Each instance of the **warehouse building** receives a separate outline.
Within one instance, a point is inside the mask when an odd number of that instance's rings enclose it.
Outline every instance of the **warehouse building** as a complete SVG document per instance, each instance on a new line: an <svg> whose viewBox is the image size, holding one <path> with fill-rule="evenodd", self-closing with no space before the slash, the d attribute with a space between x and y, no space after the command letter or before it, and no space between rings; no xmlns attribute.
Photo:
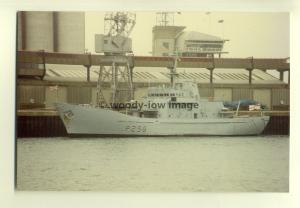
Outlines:
<svg viewBox="0 0 300 208"><path fill-rule="evenodd" d="M209 72L205 69L183 69L178 69L179 76L178 80L198 82L199 91L202 98L213 98L217 100L232 101L243 99L252 99L258 101L272 109L272 107L284 104L289 106L289 86L271 75L260 70L253 70L253 82L250 86L248 83L248 70L234 70L215 69L213 78L215 83L212 86L209 82ZM33 101L37 103L45 104L46 107L51 107L55 101L86 104L96 104L96 85L98 77L98 69L94 67L91 71L91 82L86 82L86 74L84 69L48 69L44 81L19 80L18 88L19 96L18 103L29 103ZM161 86L168 84L169 80L168 69L156 67L151 68L147 67L134 67L133 79L135 88L135 99L139 100L141 97L146 95L147 89L150 86L160 85ZM110 85L107 81L104 91L104 96L109 100L110 92ZM120 85L125 84L120 80Z"/></svg>

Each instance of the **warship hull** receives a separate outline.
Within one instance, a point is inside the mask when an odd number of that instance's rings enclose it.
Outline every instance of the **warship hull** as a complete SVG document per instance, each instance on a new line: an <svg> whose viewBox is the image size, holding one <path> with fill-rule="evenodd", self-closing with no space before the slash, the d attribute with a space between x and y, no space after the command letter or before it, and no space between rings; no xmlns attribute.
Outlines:
<svg viewBox="0 0 300 208"><path fill-rule="evenodd" d="M69 135L77 136L86 135L122 136L190 136L213 135L219 136L250 135L258 135L263 131L269 120L269 116L249 117L217 118L181 119L167 119L145 118L128 115L107 109L103 109L99 108L76 105L64 103L56 103L56 107Z"/></svg>

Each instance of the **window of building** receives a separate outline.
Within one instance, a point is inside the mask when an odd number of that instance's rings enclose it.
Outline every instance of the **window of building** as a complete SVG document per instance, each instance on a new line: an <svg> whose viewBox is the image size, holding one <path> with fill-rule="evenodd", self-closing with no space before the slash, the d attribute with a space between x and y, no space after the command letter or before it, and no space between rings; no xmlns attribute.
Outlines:
<svg viewBox="0 0 300 208"><path fill-rule="evenodd" d="M162 56L168 56L170 54L166 53L162 53Z"/></svg>
<svg viewBox="0 0 300 208"><path fill-rule="evenodd" d="M167 42L163 42L163 46L167 49L169 49L169 43Z"/></svg>

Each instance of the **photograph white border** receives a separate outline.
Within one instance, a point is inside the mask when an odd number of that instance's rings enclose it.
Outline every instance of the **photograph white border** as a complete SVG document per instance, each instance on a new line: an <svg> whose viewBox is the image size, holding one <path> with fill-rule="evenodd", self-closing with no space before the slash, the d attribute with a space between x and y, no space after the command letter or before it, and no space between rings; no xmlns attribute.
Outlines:
<svg viewBox="0 0 300 208"><path fill-rule="evenodd" d="M201 1L193 0L154 0L150 1L142 0L67 0L60 1L47 0L0 0L0 60L1 65L0 74L1 103L0 114L1 119L0 158L0 207L69 207L75 208L80 207L162 207L228 207L232 208L239 207L247 208L286 207L300 207L299 200L300 185L299 150L300 139L298 137L297 123L300 117L299 111L300 107L299 91L300 63L299 59L300 49L300 1L294 0L214 0ZM15 134L15 80L16 12L20 10L60 11L64 10L73 11L98 11L121 10L152 11L164 10L175 11L205 11L276 12L290 12L290 35L291 79L290 95L291 99L290 134L290 193L196 193L190 194L152 193L112 193L90 192L24 192L14 190L14 168L15 160L14 156Z"/></svg>

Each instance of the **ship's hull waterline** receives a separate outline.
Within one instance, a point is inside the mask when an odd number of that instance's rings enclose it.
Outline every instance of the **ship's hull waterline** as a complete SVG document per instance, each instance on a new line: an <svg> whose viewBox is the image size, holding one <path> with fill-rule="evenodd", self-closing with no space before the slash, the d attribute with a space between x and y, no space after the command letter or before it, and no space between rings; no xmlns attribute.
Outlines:
<svg viewBox="0 0 300 208"><path fill-rule="evenodd" d="M145 118L138 117L127 115L107 109L68 104L64 103L57 103L56 107L69 135L77 136L78 135L91 135L124 136L190 136L213 135L226 136L241 135L258 135L263 131L269 120L269 116L249 117L217 118L193 119L167 119Z"/></svg>

